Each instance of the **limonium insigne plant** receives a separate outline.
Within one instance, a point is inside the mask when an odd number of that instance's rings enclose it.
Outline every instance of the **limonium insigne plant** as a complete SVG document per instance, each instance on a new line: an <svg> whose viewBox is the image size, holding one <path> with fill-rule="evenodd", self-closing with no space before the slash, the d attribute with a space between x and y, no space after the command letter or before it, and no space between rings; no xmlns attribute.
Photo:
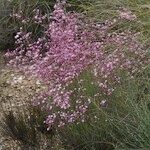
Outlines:
<svg viewBox="0 0 150 150"><path fill-rule="evenodd" d="M100 91L110 96L114 90L117 83L119 84L120 80L118 72L122 70L127 70L129 74L135 73L142 64L146 53L142 45L138 42L137 38L138 34L127 31L116 33L110 29L112 29L122 17L133 21L137 18L130 12L126 15L122 13L120 18L112 20L107 20L99 25L85 20L83 15L73 12L66 12L65 7L66 3L64 1L56 3L56 4L50 18L47 18L48 15L40 14L39 9L34 17L36 23L40 24L44 29L42 36L35 40L33 40L31 32L25 32L22 27L15 37L16 41L16 47L14 51L9 50L6 55L9 59L9 65L18 69L28 75L31 75L38 78L48 86L48 90L41 93L33 98L33 104L36 106L40 106L42 110L46 111L48 115L45 123L49 125L49 129L54 126L59 127L75 122L82 122L86 121L88 109L91 104L92 100L98 99L97 100L99 104ZM97 89L93 95L87 94L86 89L84 86L84 73L88 74L93 78L89 86L95 85ZM78 89L73 85L78 84ZM43 20L47 19L47 23Z"/></svg>

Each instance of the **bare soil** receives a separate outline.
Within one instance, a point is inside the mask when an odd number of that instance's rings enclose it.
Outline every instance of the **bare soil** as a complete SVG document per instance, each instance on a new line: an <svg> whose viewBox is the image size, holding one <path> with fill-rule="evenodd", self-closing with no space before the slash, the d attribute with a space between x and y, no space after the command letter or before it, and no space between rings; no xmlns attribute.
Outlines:
<svg viewBox="0 0 150 150"><path fill-rule="evenodd" d="M24 75L19 72L15 71L12 69L6 66L6 63L4 59L4 53L0 52L0 120L2 123L3 117L3 113L5 112L9 112L7 111L12 110L14 111L18 109L24 110L29 102L30 102L33 96L40 91L45 89L45 87L37 80L33 80L35 79L25 77ZM18 150L20 149L14 140L7 137L3 136L2 131L2 126L0 126L0 150Z"/></svg>

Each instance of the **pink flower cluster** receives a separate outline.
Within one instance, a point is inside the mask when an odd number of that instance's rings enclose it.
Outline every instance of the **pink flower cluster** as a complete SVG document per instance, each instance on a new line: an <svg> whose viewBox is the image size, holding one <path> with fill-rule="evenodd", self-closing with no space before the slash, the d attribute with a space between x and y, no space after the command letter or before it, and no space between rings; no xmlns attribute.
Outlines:
<svg viewBox="0 0 150 150"><path fill-rule="evenodd" d="M15 11L9 16L23 26L27 26L27 28L29 24L33 24L31 25L36 24L41 25L45 23L47 20L48 19L47 14L42 14L42 13L39 9L35 9L31 12L29 12L31 13L27 15L27 14L22 11L22 10L18 12L19 11Z"/></svg>
<svg viewBox="0 0 150 150"><path fill-rule="evenodd" d="M57 3L54 8L49 24L46 25L47 29L42 36L36 41L32 41L32 34L23 32L22 27L15 37L16 39L16 49L13 51L9 51L5 54L10 60L9 64L14 67L19 69L25 73L32 75L38 78L43 82L48 85L48 90L34 97L33 104L36 105L40 105L42 110L47 110L48 116L45 122L49 125L49 129L52 126L56 126L60 127L66 124L80 121L84 122L86 117L86 113L93 98L85 94L85 88L83 85L84 77L80 80L80 75L85 71L90 71L93 77L93 82L108 95L111 95L115 87L111 87L110 83L114 83L119 82L119 78L117 74L118 69L134 70L137 59L141 59L145 56L145 52L142 50L142 46L136 41L136 35L129 32L120 33L108 32L116 22L116 20L112 21L107 21L101 25L90 23L86 23L83 18L79 18L79 14L71 12L65 12L64 7L62 3ZM38 23L42 24L42 20L38 20L39 9L35 17ZM77 87L73 84L78 83ZM108 49L112 49L109 52ZM106 47L109 45L110 48Z"/></svg>
<svg viewBox="0 0 150 150"><path fill-rule="evenodd" d="M119 11L119 15L121 19L123 19L127 20L132 21L138 18L137 17L137 16L130 11L131 10L124 9L121 11Z"/></svg>

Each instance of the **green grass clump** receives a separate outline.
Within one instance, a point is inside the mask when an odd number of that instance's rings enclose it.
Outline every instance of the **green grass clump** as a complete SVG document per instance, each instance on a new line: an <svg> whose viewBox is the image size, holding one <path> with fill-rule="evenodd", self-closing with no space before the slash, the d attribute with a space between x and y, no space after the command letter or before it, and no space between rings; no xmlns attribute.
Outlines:
<svg viewBox="0 0 150 150"><path fill-rule="evenodd" d="M16 33L20 27L21 26L19 22L17 21L12 17L11 16L13 12L17 12L22 11L25 17L29 17L30 19L31 13L32 13L34 9L38 8L42 10L45 13L50 14L51 10L52 11L55 0L50 0L52 1L46 0L30 0L32 1L26 0L14 0L10 1L4 0L0 0L0 50L4 50L8 48L12 48L14 44L14 37ZM27 31L30 27L30 31L36 31L35 34L37 31L37 27L33 26L31 21L26 27L25 27ZM36 37L36 34L35 35Z"/></svg>
<svg viewBox="0 0 150 150"><path fill-rule="evenodd" d="M73 148L79 150L110 150L117 149L115 150L126 149L124 150L131 149L135 149L135 150L139 149L146 150L150 149L150 117L150 85L149 79L150 75L150 68L146 66L146 69L140 73L136 75L132 79L126 76L122 76L122 83L115 91L111 98L109 98L107 107L100 107L98 104L94 103L92 108L89 113L87 121L84 123L75 124L71 125L64 129L60 131L60 135L67 149Z"/></svg>
<svg viewBox="0 0 150 150"><path fill-rule="evenodd" d="M46 114L39 109L41 108L39 108L31 106L26 110L20 110L14 111L12 110L8 112L4 112L4 116L2 121L1 122L2 133L4 137L6 137L16 142L17 142L18 146L23 150L27 149L28 150L30 149L33 150L52 148L53 146L53 139L55 135L55 133L54 129L47 131L48 126L44 123L45 117L46 119Z"/></svg>
<svg viewBox="0 0 150 150"><path fill-rule="evenodd" d="M118 29L125 28L123 29L128 29L137 30L137 31L142 33L141 38L145 43L149 44L150 38L150 14L150 1L148 0L104 0L106 1L100 0L95 0L91 1L87 1L87 3L83 3L79 6L83 8L84 12L84 14L91 19L96 21L97 22L102 22L107 19L111 19L117 17L118 17L118 10L122 10L122 8L125 8L131 10L137 17L137 18L136 22L133 23L128 21L126 22L120 22L120 27L119 25Z"/></svg>

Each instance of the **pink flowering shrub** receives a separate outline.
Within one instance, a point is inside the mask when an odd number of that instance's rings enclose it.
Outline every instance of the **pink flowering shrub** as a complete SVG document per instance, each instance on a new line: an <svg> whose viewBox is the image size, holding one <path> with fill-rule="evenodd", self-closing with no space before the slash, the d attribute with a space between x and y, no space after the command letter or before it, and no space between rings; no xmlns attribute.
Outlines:
<svg viewBox="0 0 150 150"><path fill-rule="evenodd" d="M116 33L110 29L116 24L118 20L106 21L102 24L87 23L81 15L73 12L65 12L64 5L63 3L57 3L54 8L52 15L48 24L44 25L41 18L46 19L47 15L39 16L39 10L34 18L36 23L40 24L46 28L42 36L35 41L32 38L32 33L28 32L24 32L22 27L15 37L16 41L16 49L12 51L8 51L6 55L9 60L9 65L18 69L28 75L31 75L38 78L43 82L48 85L48 90L41 93L33 98L33 104L41 106L41 109L47 112L48 116L45 122L49 125L49 128L56 126L60 127L66 124L76 122L85 121L87 112L91 102L96 99L100 102L99 98L100 91L110 96L115 88L116 84L120 82L120 78L117 73L122 70L126 70L130 73L136 72L142 60L145 56L145 52L141 44L137 40L137 34L134 34L129 31L125 31L124 33ZM92 87L95 90L89 93Z"/></svg>

